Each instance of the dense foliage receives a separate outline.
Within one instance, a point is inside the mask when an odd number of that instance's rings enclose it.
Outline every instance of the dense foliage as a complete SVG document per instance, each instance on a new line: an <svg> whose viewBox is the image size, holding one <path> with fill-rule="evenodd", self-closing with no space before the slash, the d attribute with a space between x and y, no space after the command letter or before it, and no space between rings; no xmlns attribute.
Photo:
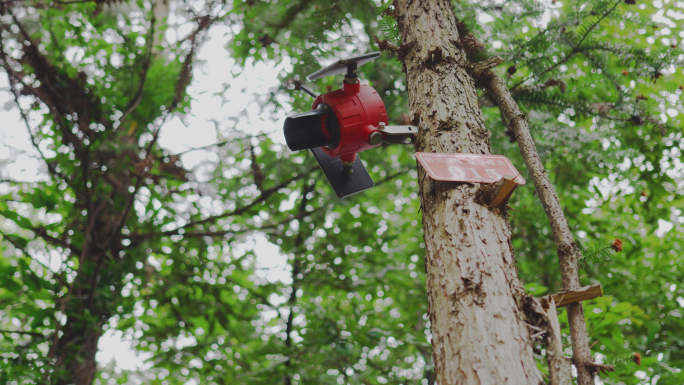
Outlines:
<svg viewBox="0 0 684 385"><path fill-rule="evenodd" d="M412 146L386 146L361 154L378 186L344 200L337 199L308 152L292 153L268 135L248 136L237 130L221 131L220 145L208 148L218 156L200 170L210 170L210 179L182 168L179 158L156 146L159 129L171 114L186 114L192 63L207 28L227 24L235 33L228 48L241 66L256 61L293 63L281 73L281 84L263 103L264 110L309 110L311 100L296 90L307 75L336 58L375 50L374 37L401 45L394 20L381 14L390 4L378 1L276 1L151 3L141 0L134 2L35 3L7 2L0 4L0 60L9 80L8 94L22 112L43 166L40 183L2 179L0 186L0 383L70 383L74 364L94 354L92 341L111 328L133 335L135 349L149 353L151 368L142 373L103 368L95 382L195 383L376 384L432 384L433 378L415 165ZM599 375L604 383L684 383L684 296L682 263L684 188L682 97L682 3L621 1L521 2L453 2L458 16L490 53L506 60L495 70L506 77L514 96L527 113L539 150L584 252L582 284L602 283L604 297L584 302L593 353L605 363L617 363L617 371ZM515 191L509 211L520 275L531 294L540 295L560 289L557 259L549 224L530 184ZM362 76L381 93L394 124L408 120L402 63L387 52L380 59L361 68ZM508 156L526 177L515 139L486 93L480 93L494 153ZM287 276L275 276L259 264L255 239L275 245L286 262ZM340 78L327 78L310 85L320 91L337 88ZM164 38L163 30L192 25L180 39ZM545 371L541 341L536 347L540 368ZM609 247L615 238L623 241L621 253Z"/></svg>

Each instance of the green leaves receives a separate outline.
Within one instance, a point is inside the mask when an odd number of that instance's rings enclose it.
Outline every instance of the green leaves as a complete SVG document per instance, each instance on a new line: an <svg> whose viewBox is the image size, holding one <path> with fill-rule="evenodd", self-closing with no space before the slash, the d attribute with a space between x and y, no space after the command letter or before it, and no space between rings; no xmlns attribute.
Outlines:
<svg viewBox="0 0 684 385"><path fill-rule="evenodd" d="M397 46L401 44L401 35L396 21L393 17L387 16L381 20L379 24L380 28L388 40Z"/></svg>
<svg viewBox="0 0 684 385"><path fill-rule="evenodd" d="M0 215L14 222L15 224L24 229L31 230L34 228L30 220L22 216L16 212L9 209L7 205L3 202L0 202Z"/></svg>

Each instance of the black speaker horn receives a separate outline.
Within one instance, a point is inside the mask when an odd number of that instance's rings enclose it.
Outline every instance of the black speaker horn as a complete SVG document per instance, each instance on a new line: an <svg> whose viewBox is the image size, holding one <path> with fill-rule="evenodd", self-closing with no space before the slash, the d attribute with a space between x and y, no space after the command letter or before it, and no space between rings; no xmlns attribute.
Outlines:
<svg viewBox="0 0 684 385"><path fill-rule="evenodd" d="M331 108L324 104L320 104L317 109L286 118L284 125L284 135L288 146L291 151L296 151L321 147L335 148L339 145L340 137L340 132L338 120Z"/></svg>

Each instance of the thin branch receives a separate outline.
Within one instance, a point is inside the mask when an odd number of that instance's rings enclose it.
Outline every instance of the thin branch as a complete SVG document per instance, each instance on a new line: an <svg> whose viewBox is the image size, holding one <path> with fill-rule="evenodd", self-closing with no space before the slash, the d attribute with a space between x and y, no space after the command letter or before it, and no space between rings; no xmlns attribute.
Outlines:
<svg viewBox="0 0 684 385"><path fill-rule="evenodd" d="M201 232L185 232L182 234L184 238L188 237L192 238L205 237L222 237L231 234L242 234L253 231L261 231L275 229L282 225L290 222L294 220L299 220L306 216L310 216L315 212L322 210L326 206L319 206L310 211L300 214L294 216L278 222L258 227L238 230L213 231ZM173 235L179 234L180 229L203 223L199 221L190 223L178 229L157 233L133 234L129 234L123 237L138 242L142 239L150 239L155 237ZM409 172L413 168L405 168L378 181L374 185L379 186ZM221 216L224 217L239 215L258 204L262 201L255 201L249 205ZM266 194L274 192L295 180L308 175L308 173L291 179L273 188L266 191ZM218 219L220 217L213 217L203 220L206 221ZM309 170L309 173L317 168L315 167Z"/></svg>
<svg viewBox="0 0 684 385"><path fill-rule="evenodd" d="M107 241L103 250L108 250L114 240L121 231L135 200L135 198L144 180L147 175L147 171L143 168L137 177L134 189L130 196L125 209L120 217L119 222ZM150 156L152 148L156 144L161 127L170 115L171 110L166 110L155 131L153 139L146 150L147 157Z"/></svg>
<svg viewBox="0 0 684 385"><path fill-rule="evenodd" d="M67 1L61 0L53 0L54 3L61 4L76 4L92 2L98 3L94 0L71 0Z"/></svg>
<svg viewBox="0 0 684 385"><path fill-rule="evenodd" d="M183 63L183 68L179 74L175 90L175 94L169 109L172 110L176 108L180 102L182 93L186 90L191 80L191 73L196 51L200 44L201 40L200 34L211 26L217 19L207 15L197 19L198 25L197 29L189 36L191 44L190 50L186 56Z"/></svg>
<svg viewBox="0 0 684 385"><path fill-rule="evenodd" d="M259 192L263 193L263 185L264 177L260 166L259 165L256 152L253 145L249 141L248 146L250 154L251 165L251 169L253 180Z"/></svg>
<svg viewBox="0 0 684 385"><path fill-rule="evenodd" d="M19 94L16 88L17 79L14 71L10 68L4 48L4 44L2 38L0 38L0 58L2 61L2 65L7 74L10 85L10 88L21 117L25 124L33 146L37 151L53 176L58 176L61 180L66 181L66 177L56 170L55 165L48 161L38 144L37 139L31 130L30 124L26 112L21 107L19 103ZM22 86L26 87L26 86L22 81Z"/></svg>
<svg viewBox="0 0 684 385"><path fill-rule="evenodd" d="M572 108L575 112L589 116L596 117L612 121L621 122L625 122L631 119L621 118L613 116L609 116L607 112L603 112L599 109L593 109L589 106L577 104L570 102L557 101L551 100L547 95L545 99L541 97L533 99L535 93L531 92L523 92L519 91L512 96L516 101L525 104L543 105L563 109ZM525 97L530 96L532 97Z"/></svg>
<svg viewBox="0 0 684 385"><path fill-rule="evenodd" d="M288 27L295 19L298 15L300 13L308 6L311 0L302 0L296 5L290 7L287 13L283 18L276 31L276 34L281 29Z"/></svg>
<svg viewBox="0 0 684 385"><path fill-rule="evenodd" d="M224 141L199 147L192 148L172 155L178 156L186 154L192 152L197 151L204 150L215 147L221 147L231 143L237 142L248 139L256 138L260 138L267 137L273 134L278 132L282 132L282 129L278 129L271 131L254 135L247 135Z"/></svg>
<svg viewBox="0 0 684 385"><path fill-rule="evenodd" d="M6 236L8 235L1 231L0 230L0 235L17 249L21 251L24 255L28 257L32 260L43 266L43 267L49 271L51 271L48 266L47 266L41 262L31 256L27 250L16 242L10 237Z"/></svg>
<svg viewBox="0 0 684 385"><path fill-rule="evenodd" d="M227 235L248 234L252 232L257 232L272 233L272 230L277 229L281 226L289 223L295 220L300 220L305 217L324 209L327 206L319 206L310 211L292 216L278 222L251 228L245 228L237 230L212 231L202 232L186 232L182 234L183 238L220 237L224 237ZM124 237L133 240L132 245L135 246L139 244L143 239L150 239L155 237L166 236L166 234L160 233L150 233L148 234L132 235Z"/></svg>
<svg viewBox="0 0 684 385"><path fill-rule="evenodd" d="M35 233L35 234L41 238L47 243L67 249L71 250L75 255L79 255L81 253L80 249L68 243L64 240L56 238L46 233L46 229L42 227L38 227L31 230Z"/></svg>
<svg viewBox="0 0 684 385"><path fill-rule="evenodd" d="M530 79L534 78L535 76L540 79L544 75L552 71L569 61L575 54L580 52L573 47L572 51L568 54L561 60L559 62L537 74L533 73L528 76L514 85L510 90L514 90L521 85Z"/></svg>
<svg viewBox="0 0 684 385"><path fill-rule="evenodd" d="M36 71L36 75L43 75L37 78L45 85L37 88L29 86L22 81L20 76L9 67L9 62L5 59L6 64L5 68L15 79L19 83L27 90L31 92L37 99L42 101L53 113L55 121L62 132L65 143L69 143L73 145L77 151L83 149L83 140L70 131L69 124L65 122L64 114L73 114L74 110L73 106L52 84L50 77L54 72L48 61L40 52L32 40L29 34L10 9L5 9L11 16L15 24L21 32L25 39L24 52L24 56L31 66L35 69L42 69L42 71ZM78 89L81 96L85 94L82 89ZM75 84L69 79L67 81L72 86ZM53 80L59 81L55 75ZM73 94L74 90L69 92Z"/></svg>
<svg viewBox="0 0 684 385"><path fill-rule="evenodd" d="M591 32L595 28L608 16L610 15L621 2L622 1L616 1L614 5L599 18L585 33L577 44L574 44L566 39L561 39L571 47L572 51L561 60L557 63L538 74L533 74L515 84L511 89L512 91L528 80L536 76L536 77L540 78L547 73L552 71L568 61L576 54L581 52L583 50L581 45Z"/></svg>
<svg viewBox="0 0 684 385"><path fill-rule="evenodd" d="M381 51L388 51L394 53L400 54L401 50L401 47L397 46L394 44L385 39L386 40L381 40L376 36L374 36L374 40L376 44Z"/></svg>
<svg viewBox="0 0 684 385"><path fill-rule="evenodd" d="M297 295L299 280L299 276L301 269L301 262L299 257L298 259L299 250L304 241L303 232L299 231L294 243L294 256L292 264L293 268L292 275L293 282L291 286L292 291L288 300L289 313L286 325L286 336L285 345L288 350L288 356L292 356L289 351L292 349L292 336L291 338L294 316L294 308L297 301ZM306 208L309 199L307 195L315 190L316 180L312 184L303 186L302 191L302 200L299 207L298 214L301 215L307 215ZM291 379L288 372L285 376L285 385L291 385ZM288 358L285 365L289 370L292 364L292 360Z"/></svg>
<svg viewBox="0 0 684 385"><path fill-rule="evenodd" d="M530 132L527 120L518 107L504 81L495 73L491 71L482 79L490 93L495 99L509 122L509 126L514 132L527 167L551 225L560 263L563 286L564 290L573 290L580 287L578 271L578 260L581 256L580 250L575 242L554 187L549 180L543 164L540 159ZM593 384L593 372L589 365L592 361L591 353L588 343L587 329L581 303L577 303L568 306L568 316L570 325L573 350L573 356L578 368L578 384L583 385Z"/></svg>
<svg viewBox="0 0 684 385"><path fill-rule="evenodd" d="M580 40L576 46L579 47L583 42L589 35L601 22L602 21L612 13L622 1L620 0L616 0L613 6L601 15L598 20L594 22L590 28L585 32L583 37Z"/></svg>
<svg viewBox="0 0 684 385"><path fill-rule="evenodd" d="M136 93L127 106L126 109L119 120L119 122L123 122L127 116L137 108L141 101L148 71L151 62L153 46L153 42L156 20L155 12L153 10L147 37L147 54L142 66L138 88Z"/></svg>
<svg viewBox="0 0 684 385"><path fill-rule="evenodd" d="M618 93L619 97L619 101L614 104L618 106L624 98L624 91L622 86L612 74L605 68L601 66L600 60L595 57L588 52L582 52L583 56L587 58L590 63L594 65L595 68L600 69L603 76L608 79L615 88Z"/></svg>
<svg viewBox="0 0 684 385"><path fill-rule="evenodd" d="M37 183L35 182L25 181L21 181L10 179L0 179L0 183L4 183L21 184L26 183L28 184L33 183ZM14 200L10 200L4 199L1 201L10 202L8 201L17 202L21 202L23 201Z"/></svg>
<svg viewBox="0 0 684 385"><path fill-rule="evenodd" d="M228 217L240 215L266 200L268 198L282 188L297 180L309 175L312 172L318 168L318 166L314 166L303 173L295 176L265 191L256 199L252 203L229 212L214 216L209 217L204 219L189 223L183 226L173 230L169 230L161 233L163 235L173 235L179 233L180 229L184 229Z"/></svg>
<svg viewBox="0 0 684 385"><path fill-rule="evenodd" d="M0 330L0 333L5 334L11 334L15 333L17 334L34 336L39 337L46 337L44 334L40 333L33 332L19 331L4 330Z"/></svg>

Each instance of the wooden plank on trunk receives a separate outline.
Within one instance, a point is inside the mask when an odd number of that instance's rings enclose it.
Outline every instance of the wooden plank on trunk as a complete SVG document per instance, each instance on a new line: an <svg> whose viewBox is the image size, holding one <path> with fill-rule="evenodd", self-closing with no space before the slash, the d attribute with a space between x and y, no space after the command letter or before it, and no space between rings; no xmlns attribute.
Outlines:
<svg viewBox="0 0 684 385"><path fill-rule="evenodd" d="M499 207L503 206L508 200L512 194L519 184L515 181L515 177L508 176L502 177L503 183L498 193L494 198L491 203L492 206Z"/></svg>
<svg viewBox="0 0 684 385"><path fill-rule="evenodd" d="M576 290L563 292L540 298L543 308L549 308L548 298L552 297L557 307L561 307L581 301L596 298L602 296L602 290L600 284L593 285L585 286Z"/></svg>
<svg viewBox="0 0 684 385"><path fill-rule="evenodd" d="M476 201L483 205L491 207L503 207L519 184L515 181L516 177L505 175L497 183L481 186L476 195Z"/></svg>

